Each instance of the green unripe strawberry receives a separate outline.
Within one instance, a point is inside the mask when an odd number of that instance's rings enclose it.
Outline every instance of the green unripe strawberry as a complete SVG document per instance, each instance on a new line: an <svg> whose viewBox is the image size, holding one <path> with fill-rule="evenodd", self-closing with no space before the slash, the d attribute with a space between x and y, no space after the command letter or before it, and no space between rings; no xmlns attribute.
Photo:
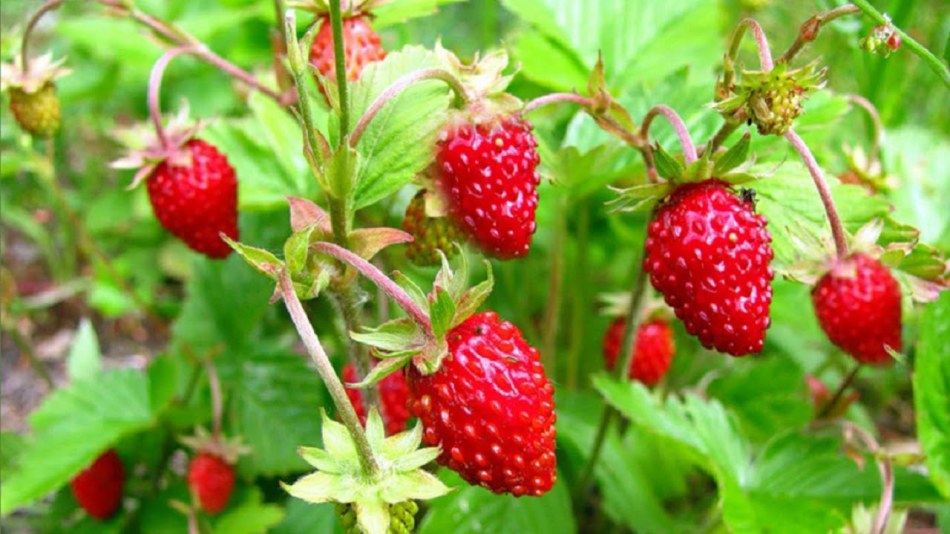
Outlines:
<svg viewBox="0 0 950 534"><path fill-rule="evenodd" d="M420 191L412 200L407 208L402 226L403 230L412 235L414 240L407 245L406 254L410 261L417 265L424 266L438 265L442 261L438 251L440 250L448 257L452 257L456 250L452 242L462 242L463 236L450 217L431 217L426 214L425 203L425 191Z"/></svg>
<svg viewBox="0 0 950 534"><path fill-rule="evenodd" d="M37 137L50 137L59 129L61 115L60 104L56 94L55 87L52 83L47 83L38 90L30 93L18 88L10 88L10 109L17 122L24 130Z"/></svg>
<svg viewBox="0 0 950 534"><path fill-rule="evenodd" d="M419 509L417 504L412 500L389 505L390 519L390 525L388 530L388 534L409 534L414 531L415 523L415 516ZM357 517L356 512L352 504L346 503L338 503L336 506L336 512L341 522L343 529L346 534L362 534L357 522Z"/></svg>

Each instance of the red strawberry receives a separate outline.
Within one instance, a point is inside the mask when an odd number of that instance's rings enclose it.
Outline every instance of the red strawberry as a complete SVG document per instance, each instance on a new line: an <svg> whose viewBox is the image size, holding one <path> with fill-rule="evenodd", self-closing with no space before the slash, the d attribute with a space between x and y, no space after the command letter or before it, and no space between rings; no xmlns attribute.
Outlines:
<svg viewBox="0 0 950 534"><path fill-rule="evenodd" d="M654 287L662 294L690 334L698 337L703 346L738 356L761 351L766 330L770 323L769 308L772 297L771 282L774 274L769 264L773 257L765 217L755 214L752 202L738 197L720 180L680 185L658 208L649 226L644 266Z"/></svg>
<svg viewBox="0 0 950 534"><path fill-rule="evenodd" d="M874 258L863 254L853 254L845 260L840 262L821 278L812 291L812 299L820 325L833 343L862 363L885 365L891 363L892 359L884 347L888 346L895 351L902 351L901 326L901 292L898 284L887 268Z"/></svg>
<svg viewBox="0 0 950 534"><path fill-rule="evenodd" d="M366 16L356 16L342 20L342 33L344 45L345 62L348 80L353 81L358 80L363 69L370 63L383 60L386 56L386 52L382 47L380 38L367 21ZM336 74L332 27L328 16L323 16L320 29L314 39L310 51L310 63L315 66L322 75L328 79L335 81Z"/></svg>
<svg viewBox="0 0 950 534"><path fill-rule="evenodd" d="M539 496L550 490L556 480L554 388L546 376L537 350L526 343L517 327L506 321L500 321L495 312L484 312L470 317L447 334L449 353L436 373L424 377L413 365L409 370L410 408L424 425L423 441L428 445L441 447L440 463L456 471L469 483L482 486L496 493Z"/></svg>
<svg viewBox="0 0 950 534"><path fill-rule="evenodd" d="M230 254L232 248L218 236L222 232L234 240L238 240L237 207L237 182L234 171L225 157L213 145L193 138L182 146L183 155L176 155L162 161L148 178L147 184L152 206L160 223L173 234L181 239L191 248L212 258L224 258Z"/></svg>
<svg viewBox="0 0 950 534"><path fill-rule="evenodd" d="M92 464L73 479L70 486L73 494L80 506L91 516L97 519L107 519L117 511L121 504L123 492L125 471L122 462L114 450L110 449L98 457Z"/></svg>
<svg viewBox="0 0 950 534"><path fill-rule="evenodd" d="M226 506L234 487L235 479L235 473L232 465L219 456L206 452L200 452L190 462L187 480L192 494L196 496L201 508L209 514L215 514L223 510Z"/></svg>
<svg viewBox="0 0 950 534"><path fill-rule="evenodd" d="M450 214L459 226L485 253L501 259L508 259L527 255L536 226L535 216L538 200L537 187L539 183L537 142L532 133L533 126L521 117L510 115L483 122L459 121L451 124L441 133L437 148L435 168L437 182L447 200Z"/></svg>
<svg viewBox="0 0 950 534"><path fill-rule="evenodd" d="M631 362L628 374L630 379L638 380L649 386L657 384L667 372L675 352L672 330L666 321L660 320L652 320L640 325L637 331L634 356ZM625 326L625 318L619 317L609 325L604 337L603 351L608 369L614 369L621 348Z"/></svg>
<svg viewBox="0 0 950 534"><path fill-rule="evenodd" d="M410 416L406 403L409 394L407 382L403 373L397 372L388 376L378 383L380 398L380 410L385 426L387 435L393 435L405 430L407 422ZM364 405L362 392L358 389L347 388L346 393L361 421L365 426L366 418L366 410ZM345 382L354 383L359 381L355 366L349 363L342 371L342 375Z"/></svg>

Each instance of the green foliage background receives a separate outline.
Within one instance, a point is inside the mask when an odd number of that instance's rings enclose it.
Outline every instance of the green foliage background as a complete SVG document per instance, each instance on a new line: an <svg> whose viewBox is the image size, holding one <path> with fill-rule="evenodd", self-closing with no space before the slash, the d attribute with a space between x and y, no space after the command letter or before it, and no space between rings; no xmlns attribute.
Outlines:
<svg viewBox="0 0 950 534"><path fill-rule="evenodd" d="M557 390L559 484L542 499L496 497L443 472L446 482L461 489L431 503L419 531L548 533L618 527L634 532L825 532L845 527L856 504L873 505L880 496L880 481L871 461L863 470L842 453L840 431L810 429L812 410L803 376L812 373L834 387L851 363L824 338L812 313L807 286L777 279L767 346L762 355L738 360L705 351L677 325L677 359L659 393L608 379L602 372L601 336L611 318L597 313L600 293L626 291L642 239L646 213L609 214L610 184L622 185L643 172L641 159L568 105L535 114L544 174L536 238L527 259L495 264L496 286L487 306L517 324L542 353ZM65 113L56 144L55 173L36 144L15 127L4 100L0 141L0 194L4 247L14 233L40 250L44 277L77 290L87 315L101 322L129 316L137 307L102 265L76 253L80 234L61 216L39 223L33 213L56 205L53 175L65 187L67 201L139 297L170 322L169 342L144 372L108 369L93 329L85 322L68 358L68 382L31 415L29 435L3 432L0 511L11 530L119 532L127 520L142 532L183 532L184 518L167 509L168 498L188 499L180 481L141 501L132 515L101 524L79 516L65 483L104 448L116 444L121 455L151 474L176 435L208 422L209 394L187 355L219 350L217 362L227 393L226 426L255 450L238 465L242 482L230 508L210 525L216 533L332 531L339 528L331 507L292 502L277 487L305 469L295 447L320 442L319 409L330 404L318 377L293 350L294 334L282 309L267 304L273 287L235 256L218 263L196 256L164 232L152 214L144 189L124 190L130 176L107 167L121 152L107 132L146 118L145 95L148 71L162 50L139 26L103 15L101 8L75 2L43 20L35 47L67 56L74 73L57 84ZM522 68L511 89L524 100L551 91L583 90L598 53L603 54L609 88L636 118L658 102L678 110L698 143L707 140L721 124L709 104L728 33L748 10L736 0L474 0L443 5L436 14L402 23L394 13L377 20L387 50L441 42L465 56L503 44ZM850 232L877 216L918 228L923 242L950 251L950 115L946 89L919 59L903 50L886 60L859 51L856 43L872 24L852 17L829 27L798 61L819 57L830 67L828 90L811 97L797 127L829 174L844 171L844 146L868 146L870 124L842 96L861 94L878 106L885 126L884 166L901 184L887 196L870 198L858 187L835 185L835 195ZM277 252L290 231L284 196L321 197L302 154L298 127L290 116L197 60L178 59L165 76L162 105L168 113L186 98L194 116L216 120L204 133L227 154L240 179L242 241ZM861 399L846 416L869 431L912 406L917 422L888 423L887 431L922 443L927 469L897 469L896 506L935 513L947 528L950 512L950 294L927 306L905 306L906 362L887 369L865 369L858 382ZM269 79L274 4L260 0L141 0L136 4L187 29L224 57ZM798 223L826 232L810 179L785 143L754 136L753 154L774 175L756 184L760 209L770 220L778 260L789 264L795 257L786 229ZM611 432L595 473L603 515L574 515L569 486L586 460L602 408L600 394L630 420L629 428ZM365 178L358 226L397 226L414 189L403 187L417 169L410 166ZM950 19L941 0L877 2L900 25L939 53L947 50ZM778 52L793 40L800 22L832 2L776 2L756 14ZM412 126L424 140L427 112L447 106L446 94L422 89L390 118L390 127ZM345 352L338 312L323 298L308 310L329 353L342 366ZM2 7L4 60L17 50L16 31L35 2L6 0ZM387 269L401 269L427 287L433 272L408 265L399 246L382 255ZM4 312L48 321L50 312L13 298ZM355 100L364 104L395 74L382 72ZM381 163L405 154L407 147L426 146L409 139L379 155ZM670 152L675 148L672 130L658 123L652 134ZM177 402L196 379L198 393L187 403ZM740 56L751 65L755 56L748 41ZM422 9L445 2L413 0Z"/></svg>

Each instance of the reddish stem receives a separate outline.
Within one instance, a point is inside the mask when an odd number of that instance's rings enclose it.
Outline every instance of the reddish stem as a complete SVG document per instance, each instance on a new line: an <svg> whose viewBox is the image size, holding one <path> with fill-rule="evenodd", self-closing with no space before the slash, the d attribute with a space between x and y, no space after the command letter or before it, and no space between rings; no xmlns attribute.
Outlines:
<svg viewBox="0 0 950 534"><path fill-rule="evenodd" d="M210 360L206 363L209 380L209 384L211 392L213 421L212 422L212 435L215 440L220 439L222 427L223 407L221 383L215 366Z"/></svg>
<svg viewBox="0 0 950 534"><path fill-rule="evenodd" d="M420 308L402 288L371 263L354 253L338 245L327 242L318 242L310 246L312 249L329 255L351 266L368 278L394 300L423 330L428 336L433 336L431 322L426 312Z"/></svg>
<svg viewBox="0 0 950 534"><path fill-rule="evenodd" d="M786 138L800 155L809 171L817 188L827 216L832 232L835 244L837 257L842 260L848 255L848 248L846 235L836 208L829 188L826 182L822 171L809 148L797 133L790 128L785 134Z"/></svg>
<svg viewBox="0 0 950 534"><path fill-rule="evenodd" d="M644 118L640 131L640 137L644 139L648 139L648 132L654 118L658 115L663 115L672 125L679 139L679 141L684 152L685 161L687 165L691 164L697 160L697 154L695 146L684 122L673 109L665 105L657 105L650 109Z"/></svg>
<svg viewBox="0 0 950 534"><path fill-rule="evenodd" d="M444 69L432 68L414 72L400 78L383 91L370 105L359 120L352 132L349 143L351 147L356 147L368 125L383 107L400 93L416 83L427 80L440 80L446 82L455 93L457 97L463 101L468 101L467 91L464 86L456 76Z"/></svg>
<svg viewBox="0 0 950 534"><path fill-rule="evenodd" d="M162 55L155 63L150 74L148 85L148 106L150 115L158 138L164 149L171 149L170 142L166 134L163 126L160 105L160 90L164 72L168 64L177 56L194 50L191 46L184 46L171 49Z"/></svg>
<svg viewBox="0 0 950 534"><path fill-rule="evenodd" d="M574 103L589 109L593 108L594 104L593 100L587 97L582 96L575 93L553 93L528 101L522 110L522 113L528 113L547 105L558 103Z"/></svg>
<svg viewBox="0 0 950 534"><path fill-rule="evenodd" d="M805 43L810 42L815 40L821 28L833 20L843 16L860 13L860 8L852 4L846 4L824 13L820 13L814 16L803 23L795 40L785 53L777 61L787 63L801 50Z"/></svg>
<svg viewBox="0 0 950 534"><path fill-rule="evenodd" d="M58 7L64 0L46 0L32 16L27 23L23 32L21 49L22 67L25 76L29 71L29 59L28 55L29 43L29 39L33 29L42 17L49 11Z"/></svg>

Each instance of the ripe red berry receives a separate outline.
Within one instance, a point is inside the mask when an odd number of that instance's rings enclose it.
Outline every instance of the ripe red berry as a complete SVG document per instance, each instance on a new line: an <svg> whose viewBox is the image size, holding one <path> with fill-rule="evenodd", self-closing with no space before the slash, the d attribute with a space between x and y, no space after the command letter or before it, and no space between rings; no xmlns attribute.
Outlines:
<svg viewBox="0 0 950 534"><path fill-rule="evenodd" d="M651 282L673 309L689 333L697 337L704 347L738 356L761 351L766 330L770 323L769 308L772 297L771 281L774 273L769 265L773 255L765 218L755 213L752 202L738 197L721 181L709 180L679 186L659 207L649 225L644 268L650 275Z"/></svg>
<svg viewBox="0 0 950 534"><path fill-rule="evenodd" d="M535 216L538 200L537 187L539 183L537 143L531 131L533 127L529 122L517 116L505 116L494 121L475 124L464 121L452 123L441 133L437 148L435 169L437 182L448 203L449 213L463 232L487 254L503 260L527 255L536 226Z"/></svg>
<svg viewBox="0 0 950 534"><path fill-rule="evenodd" d="M200 452L190 462L187 478L188 484L191 491L204 511L210 514L215 514L223 510L226 506L233 490L235 481L235 473L232 465L219 456L206 452Z"/></svg>
<svg viewBox="0 0 950 534"><path fill-rule="evenodd" d="M651 320L640 325L637 330L634 356L629 368L628 375L630 379L637 380L649 386L657 384L668 371L674 354L673 333L668 323L662 320ZM609 325L604 337L603 350L608 369L613 369L621 352L625 322L625 318L619 317Z"/></svg>
<svg viewBox="0 0 950 534"><path fill-rule="evenodd" d="M901 292L898 284L888 269L877 260L864 254L854 254L840 262L821 278L812 291L812 299L820 325L832 342L860 362L870 364L889 364L893 360L885 349L886 345L896 351L902 351L901 326Z"/></svg>
<svg viewBox="0 0 950 534"><path fill-rule="evenodd" d="M506 321L500 321L495 312L484 312L471 317L448 333L449 354L438 371L430 375L423 375L412 365L409 372L410 408L424 425L423 440L428 446L441 446L440 463L459 473L470 484L482 486L496 493L539 496L550 490L556 480L554 388L546 376L537 350L526 343L517 327Z"/></svg>
<svg viewBox="0 0 950 534"><path fill-rule="evenodd" d="M147 183L150 200L157 218L164 227L182 240L192 249L213 258L224 258L230 254L232 248L218 236L222 232L234 240L238 240L237 201L237 182L234 171L225 157L213 145L193 138L183 146L181 157L173 156L161 162L149 177Z"/></svg>
<svg viewBox="0 0 950 534"><path fill-rule="evenodd" d="M384 422L387 435L393 435L405 430L407 422L410 416L406 402L410 392L403 372L397 372L386 377L378 383L380 399L380 414ZM367 412L364 405L362 392L358 389L347 388L346 393L361 422L365 425ZM355 366L351 363L343 368L342 375L345 382L354 383L359 381Z"/></svg>
<svg viewBox="0 0 950 534"><path fill-rule="evenodd" d="M70 486L73 494L80 506L92 517L99 519L107 519L117 511L122 501L125 474L123 464L114 450L110 449L98 457L92 464L73 479Z"/></svg>
<svg viewBox="0 0 950 534"><path fill-rule="evenodd" d="M370 63L383 60L386 56L386 52L382 47L380 37L373 29L364 16L356 16L342 20L342 33L344 45L345 63L348 80L353 81L358 80L363 69ZM336 73L332 29L329 18L324 15L320 29L315 37L310 50L310 61L326 79L335 80Z"/></svg>

